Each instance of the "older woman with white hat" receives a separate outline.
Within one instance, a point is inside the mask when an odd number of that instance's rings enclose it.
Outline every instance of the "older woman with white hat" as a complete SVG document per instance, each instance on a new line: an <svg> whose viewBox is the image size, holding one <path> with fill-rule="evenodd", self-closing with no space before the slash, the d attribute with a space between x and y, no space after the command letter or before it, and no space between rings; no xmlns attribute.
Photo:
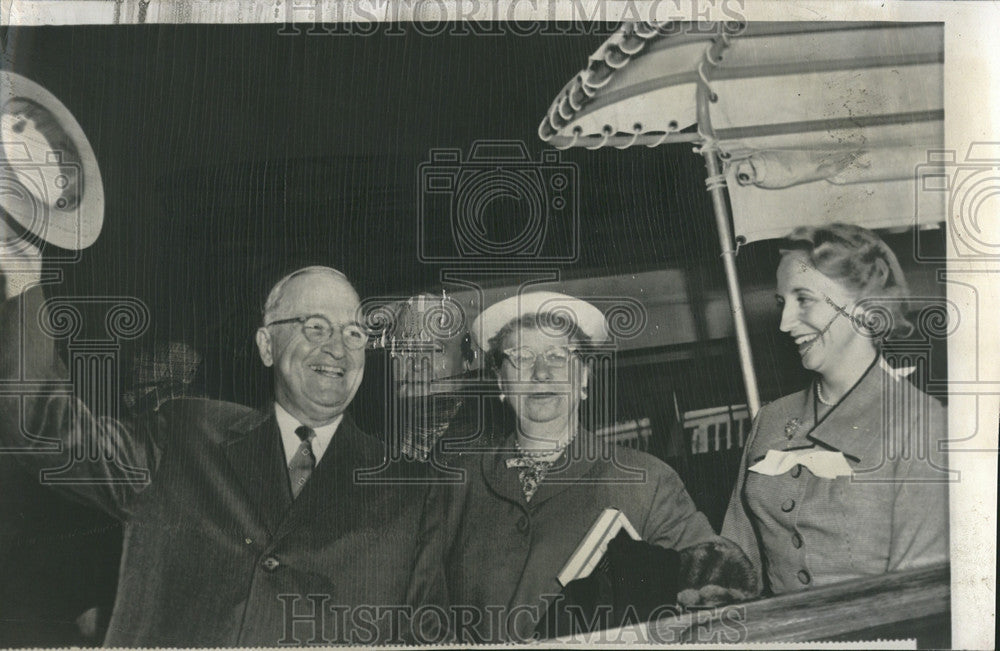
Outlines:
<svg viewBox="0 0 1000 651"><path fill-rule="evenodd" d="M580 426L579 407L591 388L590 375L582 354L586 348L609 340L603 313L585 301L552 292L534 292L507 298L486 309L473 324L473 337L486 348L487 360L495 371L502 401L512 409L516 422L503 444L485 454L463 458L466 481L451 491L446 509L455 535L445 566L451 602L472 609L474 623L459 630L459 641L496 643L529 640L552 599L562 591L557 576L605 508L620 509L644 541L662 548L679 549L702 543L719 543L705 516L698 512L677 475L666 464L647 454L619 446L602 444Z"/></svg>

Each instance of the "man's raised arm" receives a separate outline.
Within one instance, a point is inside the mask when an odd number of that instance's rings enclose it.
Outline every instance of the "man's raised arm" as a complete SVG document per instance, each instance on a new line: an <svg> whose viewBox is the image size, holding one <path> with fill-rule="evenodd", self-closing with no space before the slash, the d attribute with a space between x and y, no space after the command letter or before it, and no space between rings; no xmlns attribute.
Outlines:
<svg viewBox="0 0 1000 651"><path fill-rule="evenodd" d="M153 436L157 423L130 424L108 417L98 417L77 397L68 370L57 354L54 340L43 332L40 326L48 317L41 281L41 251L29 242L4 239L0 232L0 277L5 299L0 306L0 454L15 454L19 461L38 473L39 481L92 503L117 517L127 514L129 500L148 484L159 455Z"/></svg>

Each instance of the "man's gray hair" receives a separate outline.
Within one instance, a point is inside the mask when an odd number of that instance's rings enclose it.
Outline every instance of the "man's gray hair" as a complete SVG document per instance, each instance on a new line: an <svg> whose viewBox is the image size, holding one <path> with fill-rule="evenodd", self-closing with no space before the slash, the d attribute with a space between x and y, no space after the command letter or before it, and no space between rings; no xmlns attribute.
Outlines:
<svg viewBox="0 0 1000 651"><path fill-rule="evenodd" d="M342 272L331 267L319 265L315 265L302 268L292 272L283 277L273 286L268 295L263 307L263 317L262 324L265 325L269 322L280 304L283 292L288 283L293 279L300 276L311 274L322 274L329 275L346 282L351 285L346 275Z"/></svg>

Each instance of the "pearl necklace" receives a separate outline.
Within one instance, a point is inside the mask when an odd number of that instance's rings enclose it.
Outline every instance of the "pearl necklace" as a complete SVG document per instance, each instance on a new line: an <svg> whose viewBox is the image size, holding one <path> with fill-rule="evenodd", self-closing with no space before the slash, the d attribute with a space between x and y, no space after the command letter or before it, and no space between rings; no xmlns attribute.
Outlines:
<svg viewBox="0 0 1000 651"><path fill-rule="evenodd" d="M525 458L536 461L544 460L550 457L554 457L566 449L575 437L570 437L560 443L554 448L550 450L534 451L525 450L520 443L515 437L515 445L520 455Z"/></svg>
<svg viewBox="0 0 1000 651"><path fill-rule="evenodd" d="M817 380L816 385L816 396L820 403L827 406L834 406L838 403L827 401L824 397L821 388L821 382Z"/></svg>

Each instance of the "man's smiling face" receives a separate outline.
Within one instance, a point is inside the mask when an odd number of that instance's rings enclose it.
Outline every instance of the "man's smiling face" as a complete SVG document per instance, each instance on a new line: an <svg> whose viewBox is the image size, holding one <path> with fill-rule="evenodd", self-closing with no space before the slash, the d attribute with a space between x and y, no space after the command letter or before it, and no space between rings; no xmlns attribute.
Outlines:
<svg viewBox="0 0 1000 651"><path fill-rule="evenodd" d="M327 273L311 272L292 278L284 287L277 305L268 316L268 322L298 317L321 315L335 327L332 336L323 343L312 343L304 335L302 325L294 322L264 327L258 331L257 342L263 363L275 368L275 399L291 414L305 424L316 427L328 424L341 414L354 397L363 376L365 350L345 346L342 331L343 326L355 323L360 303L358 295L347 280Z"/></svg>

